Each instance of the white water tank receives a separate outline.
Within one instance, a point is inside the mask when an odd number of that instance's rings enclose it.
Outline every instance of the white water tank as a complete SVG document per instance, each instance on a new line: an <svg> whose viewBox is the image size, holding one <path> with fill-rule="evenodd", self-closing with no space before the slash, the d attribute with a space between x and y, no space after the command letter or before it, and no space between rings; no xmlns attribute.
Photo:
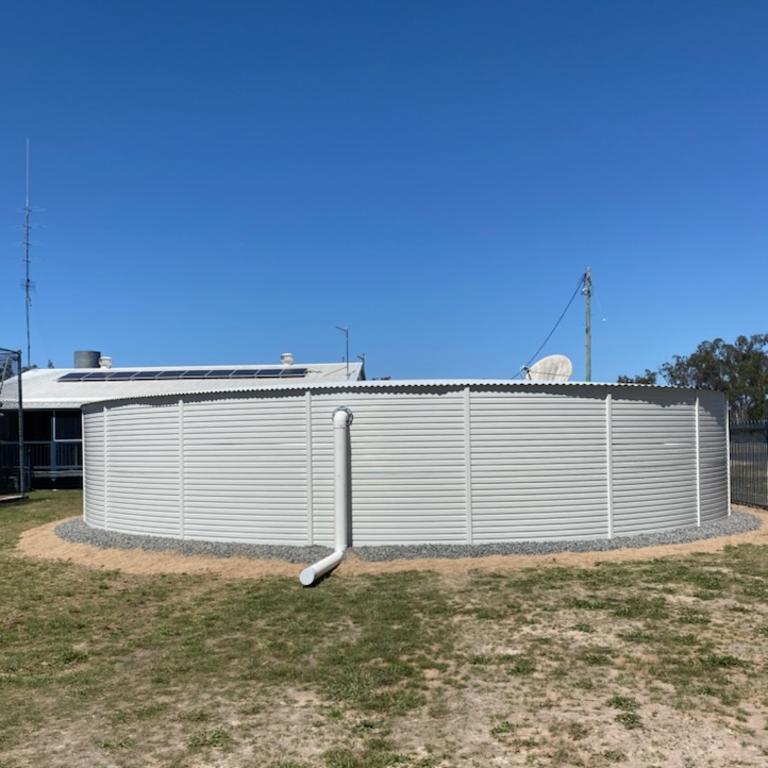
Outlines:
<svg viewBox="0 0 768 768"><path fill-rule="evenodd" d="M331 387L311 381L232 392L191 392L171 398L163 394L83 404L85 522L95 527L129 533L248 543L335 546L334 526L335 474L333 413L343 406L356 415L351 430L351 540L355 545L474 544L530 540L606 538L704 524L728 515L727 404L722 392L632 385L511 381L336 382Z"/></svg>

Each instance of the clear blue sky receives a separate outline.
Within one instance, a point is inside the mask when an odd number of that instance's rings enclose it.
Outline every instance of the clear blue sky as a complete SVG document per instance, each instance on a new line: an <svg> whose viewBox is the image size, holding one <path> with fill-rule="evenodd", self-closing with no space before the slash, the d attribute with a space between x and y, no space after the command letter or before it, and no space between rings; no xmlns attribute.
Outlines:
<svg viewBox="0 0 768 768"><path fill-rule="evenodd" d="M0 264L4 289L0 310L0 346L23 346L21 217L25 136L32 139L33 256L33 362L70 366L73 348L98 348L122 365L275 361L282 350L294 351L298 361L340 360L344 342L334 325L352 326L352 351L368 353L369 375L403 377L511 377L545 337L587 264L595 271L594 378L604 380L653 366L707 338L768 331L768 3L762 2L311 2L45 2L5 4L0 41ZM578 300L546 351L570 354L583 377L583 302Z"/></svg>

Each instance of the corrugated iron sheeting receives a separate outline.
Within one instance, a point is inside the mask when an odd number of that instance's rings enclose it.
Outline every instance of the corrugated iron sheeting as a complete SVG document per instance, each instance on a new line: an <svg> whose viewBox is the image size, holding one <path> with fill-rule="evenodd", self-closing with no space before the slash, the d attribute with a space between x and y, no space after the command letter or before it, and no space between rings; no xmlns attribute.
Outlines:
<svg viewBox="0 0 768 768"><path fill-rule="evenodd" d="M614 531L619 535L697 524L696 485L695 395L685 391L673 392L661 391L649 397L647 393L617 393L612 400L612 432Z"/></svg>
<svg viewBox="0 0 768 768"><path fill-rule="evenodd" d="M477 542L524 539L599 537L607 534L605 409L603 399L585 388L571 390L574 394L534 392L522 392L512 398L501 392L474 393L471 401L472 521L473 539Z"/></svg>
<svg viewBox="0 0 768 768"><path fill-rule="evenodd" d="M724 397L717 393L699 393L699 430L701 493L701 521L709 521L722 516L722 510L727 506L728 488L728 462L726 441L724 437L726 431L727 405Z"/></svg>
<svg viewBox="0 0 768 768"><path fill-rule="evenodd" d="M340 387L279 387L280 391L191 395L85 407L85 509L87 523L125 531L205 539L274 543L333 543L333 490L332 411L343 404L355 413L351 433L353 544L456 543L608 536L612 525L616 535L692 524L726 515L725 402L723 395L682 390L570 384L547 385L503 382L488 384L378 382ZM697 396L699 440L696 445Z"/></svg>

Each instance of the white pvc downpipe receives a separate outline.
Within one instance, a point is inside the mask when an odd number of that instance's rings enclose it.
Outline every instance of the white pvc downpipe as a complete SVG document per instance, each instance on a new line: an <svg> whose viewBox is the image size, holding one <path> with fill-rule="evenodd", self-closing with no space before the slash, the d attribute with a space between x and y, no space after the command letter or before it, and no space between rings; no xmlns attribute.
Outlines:
<svg viewBox="0 0 768 768"><path fill-rule="evenodd" d="M333 413L334 441L334 477L335 499L335 535L334 552L303 570L299 578L302 586L309 586L322 576L337 566L343 558L349 543L350 495L350 477L349 428L353 419L352 411L345 407L339 407Z"/></svg>

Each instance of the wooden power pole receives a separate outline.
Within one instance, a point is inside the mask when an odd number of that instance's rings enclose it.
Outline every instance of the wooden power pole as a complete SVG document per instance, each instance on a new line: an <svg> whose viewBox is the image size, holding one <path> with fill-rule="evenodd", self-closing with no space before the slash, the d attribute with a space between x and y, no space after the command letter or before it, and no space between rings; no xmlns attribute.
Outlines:
<svg viewBox="0 0 768 768"><path fill-rule="evenodd" d="M584 275L584 282L582 292L585 297L585 311L586 315L585 322L585 335L586 373L585 380L589 383L592 379L592 345L591 310L592 288L592 281L591 268L588 267Z"/></svg>

